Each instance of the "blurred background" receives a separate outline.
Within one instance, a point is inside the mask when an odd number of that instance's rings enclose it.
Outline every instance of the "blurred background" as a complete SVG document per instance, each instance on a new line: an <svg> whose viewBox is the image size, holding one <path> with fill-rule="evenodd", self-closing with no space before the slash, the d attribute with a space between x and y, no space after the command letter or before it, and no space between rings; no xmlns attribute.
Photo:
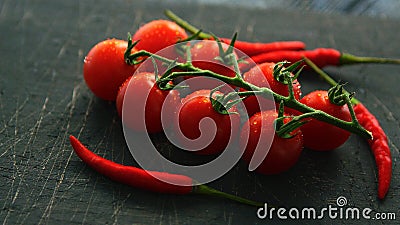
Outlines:
<svg viewBox="0 0 400 225"><path fill-rule="evenodd" d="M245 1L239 0L189 0L188 2L211 5L239 7L266 9L283 9L291 11L307 11L327 14L360 15L372 17L400 19L400 0L349 0L345 1L341 0L305 0L301 1L297 0L249 0ZM170 2L175 3L183 1L178 0L167 0L164 2Z"/></svg>

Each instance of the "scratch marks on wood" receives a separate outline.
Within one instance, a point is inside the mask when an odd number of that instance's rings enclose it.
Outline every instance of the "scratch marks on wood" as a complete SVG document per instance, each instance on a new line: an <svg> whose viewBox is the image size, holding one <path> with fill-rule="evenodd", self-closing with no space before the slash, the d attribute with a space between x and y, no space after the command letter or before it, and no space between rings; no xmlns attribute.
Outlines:
<svg viewBox="0 0 400 225"><path fill-rule="evenodd" d="M131 194L129 193L126 197L126 198L120 201L116 200L115 204L114 205L114 210L112 214L112 218L114 218L113 224L118 224L118 217L124 206L127 200L130 198Z"/></svg>
<svg viewBox="0 0 400 225"><path fill-rule="evenodd" d="M22 158L23 159L19 160L19 156L17 160L17 155L19 155L17 148L17 142L16 141L13 143L12 152L13 176L7 196L11 197L11 201L10 206L14 205L21 191L24 190L24 185L26 181L25 176L29 176L31 171L29 166L32 159L32 147L35 143L36 138L39 131L41 127L43 120L43 115L46 109L46 105L48 104L48 98L45 98L44 102L39 113L38 118L33 128L29 129L30 131L28 140L26 144L22 153ZM14 140L17 140L19 135L19 123L18 119L19 113L18 109L15 116ZM8 211L6 217L5 222L10 214L10 211ZM13 195L12 197L9 195ZM29 201L29 199L26 200Z"/></svg>

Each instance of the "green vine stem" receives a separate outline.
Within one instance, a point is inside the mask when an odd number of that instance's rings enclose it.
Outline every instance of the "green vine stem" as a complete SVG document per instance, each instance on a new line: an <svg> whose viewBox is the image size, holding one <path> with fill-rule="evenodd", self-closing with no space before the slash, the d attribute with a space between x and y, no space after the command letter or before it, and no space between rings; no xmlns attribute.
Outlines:
<svg viewBox="0 0 400 225"><path fill-rule="evenodd" d="M193 193L197 194L201 194L211 196L219 197L232 200L237 202L253 206L257 206L258 207L263 206L263 203L258 202L247 199L237 196L233 195L223 192L217 190L205 185L197 185L199 186L195 186L193 190Z"/></svg>
<svg viewBox="0 0 400 225"><path fill-rule="evenodd" d="M133 64L137 64L142 61L136 61L136 58L144 57L145 56L154 58L168 64L173 65L173 67L184 72L175 72L171 69L167 71L156 81L160 88L165 90L172 89L174 85L170 85L170 82L179 77L186 76L204 76L218 79L221 81L252 92L253 95L263 95L267 97L272 95L275 102L283 102L285 106L294 109L303 113L312 113L311 116L316 119L328 123L356 134L364 138L370 139L372 138L371 133L360 126L356 120L349 122L337 118L320 110L317 110L299 102L299 101L290 96L282 96L265 87L259 87L243 80L241 76L229 77L218 74L209 70L203 70L193 66L191 62L181 63L151 53L143 50L132 54L127 57L127 62L131 62ZM293 82L288 82L289 88L289 89ZM238 61L233 60L235 64ZM249 95L249 92L245 93Z"/></svg>
<svg viewBox="0 0 400 225"><path fill-rule="evenodd" d="M329 84L332 86L336 86L338 83L331 77L321 69L309 59L308 58L304 58L305 63L311 68L324 80ZM353 97L351 99L351 103L354 105L359 103L360 101L357 99ZM344 92L348 94L350 94L345 90L343 89Z"/></svg>
<svg viewBox="0 0 400 225"><path fill-rule="evenodd" d="M213 39L213 36L210 34L203 32L178 16L176 14L169 10L165 10L164 13L165 15L173 21L180 26L184 28L188 31L193 34L198 34L198 38L203 39Z"/></svg>

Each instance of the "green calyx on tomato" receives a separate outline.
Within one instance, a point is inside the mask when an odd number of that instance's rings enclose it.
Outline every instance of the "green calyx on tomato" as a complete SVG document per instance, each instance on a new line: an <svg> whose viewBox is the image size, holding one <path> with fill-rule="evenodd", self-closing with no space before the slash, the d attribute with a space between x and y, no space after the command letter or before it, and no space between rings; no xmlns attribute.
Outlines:
<svg viewBox="0 0 400 225"><path fill-rule="evenodd" d="M351 100L352 96L353 98L354 93L349 94L345 91L343 87L346 84L341 84L339 83L329 89L328 92L328 97L331 103L340 106L347 104L347 97Z"/></svg>
<svg viewBox="0 0 400 225"><path fill-rule="evenodd" d="M301 119L307 114L303 114L299 116L285 116L284 113L284 105L282 101L279 105L278 116L275 120L275 131L278 136L282 138L286 138L287 139L292 138L297 135L298 135L299 132L294 132L295 130L300 131L297 129L307 122ZM285 120L289 122L284 123Z"/></svg>
<svg viewBox="0 0 400 225"><path fill-rule="evenodd" d="M216 42L218 46L219 54L215 59L221 62L226 65L230 65L230 66L234 65L234 64L237 59L231 56L234 54L234 45L237 38L237 32L235 32L227 49L225 51L224 49L221 41L217 36L213 35L212 35Z"/></svg>
<svg viewBox="0 0 400 225"><path fill-rule="evenodd" d="M85 57L83 67L83 76L87 86L96 96L104 100L115 101L117 94L119 88L125 80L134 74L138 66L126 64L124 60L124 54L128 54L126 52L128 44L126 40L112 39L108 39L98 43L92 47ZM129 55L137 51L133 45L129 50Z"/></svg>
<svg viewBox="0 0 400 225"><path fill-rule="evenodd" d="M131 59L129 57L133 48L137 45L140 40L138 40L134 42L132 41L132 37L130 33L128 33L128 37L127 39L128 45L124 54L124 59L126 64L130 65L139 64L137 63L132 63Z"/></svg>
<svg viewBox="0 0 400 225"><path fill-rule="evenodd" d="M255 171L262 174L269 175L281 173L287 171L295 165L299 158L303 149L303 137L300 130L294 130L295 135L291 138L283 138L276 134L274 127L274 123L278 117L276 110L266 110L255 114L244 124L241 130L239 142L240 150L243 154L242 157L245 162L249 164L249 169L254 161L262 160L255 166ZM286 123L290 121L290 118L286 118L283 122Z"/></svg>
<svg viewBox="0 0 400 225"><path fill-rule="evenodd" d="M220 93L216 93L223 85L221 85L211 90L210 95L209 97L211 102L212 106L216 112L226 115L231 114L239 114L235 111L229 110L233 107L239 103L242 102L243 98L239 97L238 93L236 92L232 92L225 94Z"/></svg>
<svg viewBox="0 0 400 225"><path fill-rule="evenodd" d="M219 93L212 94L210 90L199 90L188 95L182 99L176 114L173 129L175 129L174 133L180 148L195 152L196 154L205 155L209 155L218 154L222 152L233 143L230 139L235 140L239 132L240 124L240 117L238 113L220 114L213 109L211 101L210 95L214 96ZM228 110L231 112L235 112L237 108L233 107ZM215 135L211 136L213 131L215 131ZM207 144L208 140L211 141Z"/></svg>
<svg viewBox="0 0 400 225"><path fill-rule="evenodd" d="M291 62L283 61L275 64L273 71L274 78L279 82L283 84L287 85L290 83L288 82L293 83L293 81L297 79L301 72L304 67L303 65L293 76L292 72L293 72L302 64L304 60L300 60L287 67L288 68L284 68L284 65L289 63Z"/></svg>

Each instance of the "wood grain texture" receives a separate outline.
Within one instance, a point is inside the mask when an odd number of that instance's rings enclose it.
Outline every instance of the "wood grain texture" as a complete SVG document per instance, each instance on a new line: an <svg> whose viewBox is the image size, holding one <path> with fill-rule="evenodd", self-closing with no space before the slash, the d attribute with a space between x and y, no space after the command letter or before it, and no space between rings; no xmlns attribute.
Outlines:
<svg viewBox="0 0 400 225"><path fill-rule="evenodd" d="M234 31L239 31L239 39L258 41L291 40L302 40L311 48L323 46L335 48L358 55L400 58L399 21L361 17L345 17L290 11L213 6L202 4L192 6L172 3L149 4L143 1L48 1L19 1L5 0L0 3L0 125L0 221L4 224L261 224L268 222L298 224L299 221L261 220L256 217L256 209L228 201L200 196L172 196L149 193L112 182L86 167L73 152L67 139L70 134L75 135L93 151L111 160L128 165L136 165L125 144L121 125L113 103L99 100L85 86L82 75L82 64L84 56L95 43L110 37L125 38L128 31L133 33L141 24L156 18L165 18L162 13L164 8L169 8L189 21L221 36L230 37ZM295 168L280 176L267 177L247 172L242 162L222 178L210 184L214 188L256 200L284 207L314 207L319 209L335 202L337 197L346 196L350 206L362 208L368 207L377 212L395 212L399 218L399 169L398 165L400 142L400 97L398 93L399 67L387 65L360 65L326 69L336 78L349 82L348 89L357 93L357 97L376 115L389 137L394 160L392 186L385 201L377 201L377 175L374 160L365 141L354 135L342 148L328 153L321 153L305 150ZM327 86L307 72L301 79L304 93ZM307 223L358 223L366 224L378 221L332 221L327 218L321 221L307 221ZM169 148L161 143L160 147Z"/></svg>

